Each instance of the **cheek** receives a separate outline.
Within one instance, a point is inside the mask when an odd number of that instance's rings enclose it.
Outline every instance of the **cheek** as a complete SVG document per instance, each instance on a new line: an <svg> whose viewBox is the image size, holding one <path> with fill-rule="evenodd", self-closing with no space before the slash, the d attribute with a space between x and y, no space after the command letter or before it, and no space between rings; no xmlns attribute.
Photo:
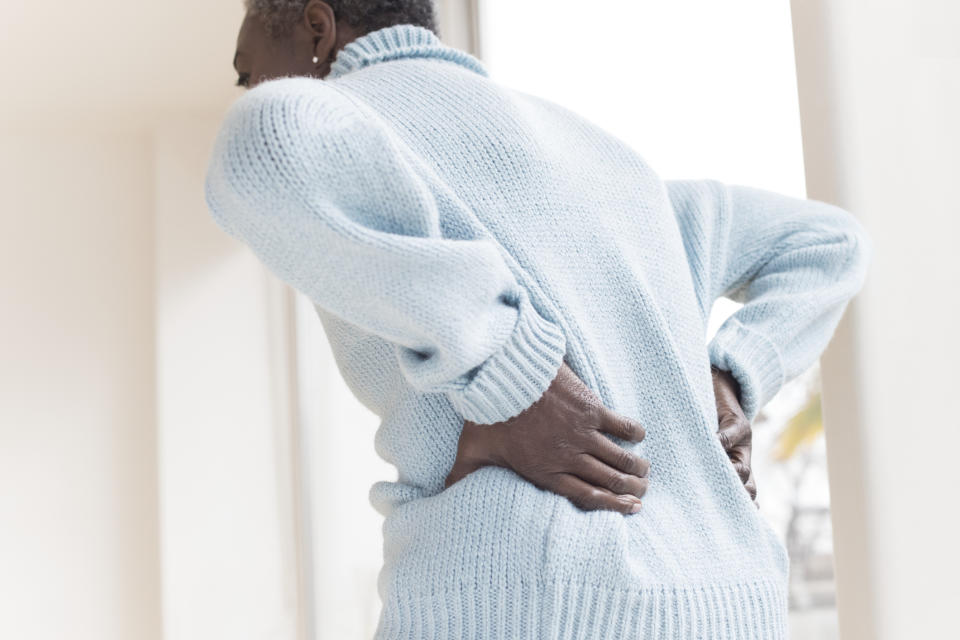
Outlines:
<svg viewBox="0 0 960 640"><path fill-rule="evenodd" d="M315 69L312 60L313 53L309 50L302 50L291 47L281 47L279 51L274 51L265 62L262 73L270 77L293 76L309 75Z"/></svg>

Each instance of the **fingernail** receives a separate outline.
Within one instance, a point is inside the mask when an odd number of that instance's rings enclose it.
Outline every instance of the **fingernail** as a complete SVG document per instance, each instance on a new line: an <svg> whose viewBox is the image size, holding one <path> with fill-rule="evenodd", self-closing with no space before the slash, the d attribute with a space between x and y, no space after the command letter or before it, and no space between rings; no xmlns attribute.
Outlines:
<svg viewBox="0 0 960 640"><path fill-rule="evenodd" d="M642 504L640 501L636 501L635 504L632 505L630 509L630 513L636 513L640 511Z"/></svg>

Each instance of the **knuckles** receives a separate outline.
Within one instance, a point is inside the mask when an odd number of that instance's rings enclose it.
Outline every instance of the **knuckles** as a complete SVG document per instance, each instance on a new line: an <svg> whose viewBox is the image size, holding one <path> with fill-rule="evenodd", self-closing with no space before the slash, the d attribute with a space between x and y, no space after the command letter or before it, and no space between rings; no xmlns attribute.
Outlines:
<svg viewBox="0 0 960 640"><path fill-rule="evenodd" d="M623 429L623 438L629 441L636 443L642 441L645 437L645 430L639 423L632 421L627 421Z"/></svg>
<svg viewBox="0 0 960 640"><path fill-rule="evenodd" d="M742 482L747 483L750 477L750 468L746 465L742 463L734 463L734 468L737 472Z"/></svg>
<svg viewBox="0 0 960 640"><path fill-rule="evenodd" d="M732 445L728 433L724 431L718 431L718 438L722 446L725 451L729 451Z"/></svg>
<svg viewBox="0 0 960 640"><path fill-rule="evenodd" d="M719 425L723 428L728 428L739 427L747 422L741 412L736 411L728 405L721 405L719 412Z"/></svg>
<svg viewBox="0 0 960 640"><path fill-rule="evenodd" d="M593 501L597 499L594 491L589 491L570 497L571 502L580 509L585 510L589 510L593 509Z"/></svg>
<svg viewBox="0 0 960 640"><path fill-rule="evenodd" d="M617 460L615 466L620 469L628 470L632 471L636 469L637 465L637 457L625 449L621 449L617 455Z"/></svg>
<svg viewBox="0 0 960 640"><path fill-rule="evenodd" d="M605 486L615 493L620 494L629 493L629 485L630 483L628 477L624 474L617 472L612 472Z"/></svg>

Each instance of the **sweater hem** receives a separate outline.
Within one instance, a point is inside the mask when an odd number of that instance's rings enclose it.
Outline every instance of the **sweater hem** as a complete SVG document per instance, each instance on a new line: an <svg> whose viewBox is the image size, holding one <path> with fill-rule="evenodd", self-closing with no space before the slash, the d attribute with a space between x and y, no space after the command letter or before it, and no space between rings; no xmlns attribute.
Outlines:
<svg viewBox="0 0 960 640"><path fill-rule="evenodd" d="M786 583L766 578L730 584L666 585L620 589L610 585L546 580L517 575L496 579L493 584L451 580L426 588L421 585L396 584L381 613L375 640L434 640L456 638L460 640L606 640L610 638L642 638L646 640L786 640L788 603Z"/></svg>

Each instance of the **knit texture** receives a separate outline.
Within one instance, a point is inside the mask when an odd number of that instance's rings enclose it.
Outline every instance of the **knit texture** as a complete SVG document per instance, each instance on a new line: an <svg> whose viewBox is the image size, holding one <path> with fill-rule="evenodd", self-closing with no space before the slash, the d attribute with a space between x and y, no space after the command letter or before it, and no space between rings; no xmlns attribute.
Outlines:
<svg viewBox="0 0 960 640"><path fill-rule="evenodd" d="M850 213L829 204L711 180L664 180L630 147L569 110L492 82L481 62L417 26L398 25L364 35L341 50L327 79L279 78L258 85L231 105L215 143L206 178L206 201L223 230L246 243L272 272L313 300L344 378L359 399L382 418L375 443L378 454L398 468L398 481L374 484L370 501L384 516L384 563L377 586L384 605L376 638L409 640L638 638L785 639L789 558L768 522L758 513L715 435L718 425L709 364L731 371L741 385L744 409L752 418L783 384L811 365L825 348L848 301L862 286L870 253L868 236ZM484 467L444 490L464 418L487 425L517 415L541 397L564 359L610 409L638 420L648 431L643 443L619 443L651 461L649 488L640 513L585 512L501 467ZM707 345L704 334L711 305L723 295L745 303Z"/></svg>

